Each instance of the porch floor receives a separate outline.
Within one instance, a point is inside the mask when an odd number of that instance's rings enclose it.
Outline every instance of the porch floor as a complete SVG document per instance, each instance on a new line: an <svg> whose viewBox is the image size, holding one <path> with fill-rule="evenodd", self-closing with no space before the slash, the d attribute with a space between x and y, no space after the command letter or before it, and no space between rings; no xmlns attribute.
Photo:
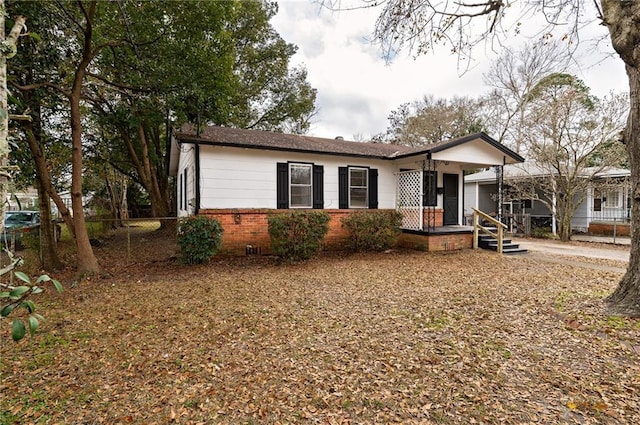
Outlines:
<svg viewBox="0 0 640 425"><path fill-rule="evenodd" d="M473 226L457 225L448 225L444 226L439 226L432 229L417 230L407 229L401 229L403 233L413 234L420 235L439 235L460 234L473 233Z"/></svg>

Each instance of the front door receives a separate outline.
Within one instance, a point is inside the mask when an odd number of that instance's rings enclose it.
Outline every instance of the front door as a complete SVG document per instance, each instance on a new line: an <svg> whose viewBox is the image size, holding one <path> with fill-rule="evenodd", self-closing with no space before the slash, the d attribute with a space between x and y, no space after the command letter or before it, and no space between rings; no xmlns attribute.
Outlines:
<svg viewBox="0 0 640 425"><path fill-rule="evenodd" d="M459 224L458 216L459 210L458 195L459 185L458 187L459 179L459 174L443 174L443 184L444 188L443 201L443 225L455 225Z"/></svg>

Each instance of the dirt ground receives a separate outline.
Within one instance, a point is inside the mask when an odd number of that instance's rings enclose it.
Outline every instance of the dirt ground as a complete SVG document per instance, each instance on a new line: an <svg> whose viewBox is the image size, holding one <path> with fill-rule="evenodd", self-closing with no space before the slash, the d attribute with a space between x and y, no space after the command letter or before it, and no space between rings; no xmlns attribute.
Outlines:
<svg viewBox="0 0 640 425"><path fill-rule="evenodd" d="M385 423L456 424L461 423L640 424L640 321L608 316L602 301L621 277L625 262L584 258L572 264L541 261L540 255L507 257L486 251L465 251L442 254L406 251L377 254L326 254L307 263L288 265L263 257L217 259L207 266L189 267L179 265L172 237L156 233L134 238L129 252L122 238L111 238L95 249L107 273L73 287L66 282L62 295L48 291L36 300L47 321L36 336L16 344L10 341L8 320L1 321L0 338L0 423L95 424L276 424L295 423L348 424Z"/></svg>

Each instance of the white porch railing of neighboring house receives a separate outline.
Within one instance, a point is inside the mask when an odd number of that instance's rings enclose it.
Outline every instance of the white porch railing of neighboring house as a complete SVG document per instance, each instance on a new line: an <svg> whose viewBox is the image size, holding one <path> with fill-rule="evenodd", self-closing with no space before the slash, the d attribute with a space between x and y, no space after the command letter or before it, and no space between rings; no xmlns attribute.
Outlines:
<svg viewBox="0 0 640 425"><path fill-rule="evenodd" d="M591 214L590 221L629 221L631 217L631 208L621 207L612 208L602 207L600 211L592 211Z"/></svg>
<svg viewBox="0 0 640 425"><path fill-rule="evenodd" d="M397 172L395 175L397 179L396 186L396 208L402 215L401 229L421 231L424 230L423 183L423 173L419 170Z"/></svg>

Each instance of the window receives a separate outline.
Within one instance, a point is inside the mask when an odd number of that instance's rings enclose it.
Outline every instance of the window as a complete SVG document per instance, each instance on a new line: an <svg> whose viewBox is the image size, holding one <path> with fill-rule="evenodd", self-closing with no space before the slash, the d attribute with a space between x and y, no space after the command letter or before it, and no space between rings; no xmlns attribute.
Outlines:
<svg viewBox="0 0 640 425"><path fill-rule="evenodd" d="M368 169L362 168L349 168L349 208L366 208L369 206L368 199Z"/></svg>
<svg viewBox="0 0 640 425"><path fill-rule="evenodd" d="M277 198L276 203L278 209L301 208L309 208L320 209L324 208L324 169L322 165L299 163L277 163L277 173L276 177L277 189Z"/></svg>
<svg viewBox="0 0 640 425"><path fill-rule="evenodd" d="M378 209L378 170L374 168L358 167L338 167L338 206L340 209L357 208L363 208Z"/></svg>
<svg viewBox="0 0 640 425"><path fill-rule="evenodd" d="M313 189L312 180L312 164L289 164L290 190L290 208L312 208L313 205L312 200Z"/></svg>
<svg viewBox="0 0 640 425"><path fill-rule="evenodd" d="M183 198L182 194L183 190L183 175L184 174L180 173L179 178L179 189L180 193L179 200L179 210L183 210Z"/></svg>
<svg viewBox="0 0 640 425"><path fill-rule="evenodd" d="M183 195L184 209L186 210L190 209L188 207L188 196L187 189L188 191L187 174L187 168L184 169L183 188Z"/></svg>
<svg viewBox="0 0 640 425"><path fill-rule="evenodd" d="M602 211L602 194L600 190L596 188L593 193L593 210L594 212L598 212Z"/></svg>
<svg viewBox="0 0 640 425"><path fill-rule="evenodd" d="M423 171L423 206L437 206L437 175L435 171Z"/></svg>
<svg viewBox="0 0 640 425"><path fill-rule="evenodd" d="M605 208L618 208L622 205L620 205L621 196L620 198L620 193L617 191L611 191L606 194Z"/></svg>

